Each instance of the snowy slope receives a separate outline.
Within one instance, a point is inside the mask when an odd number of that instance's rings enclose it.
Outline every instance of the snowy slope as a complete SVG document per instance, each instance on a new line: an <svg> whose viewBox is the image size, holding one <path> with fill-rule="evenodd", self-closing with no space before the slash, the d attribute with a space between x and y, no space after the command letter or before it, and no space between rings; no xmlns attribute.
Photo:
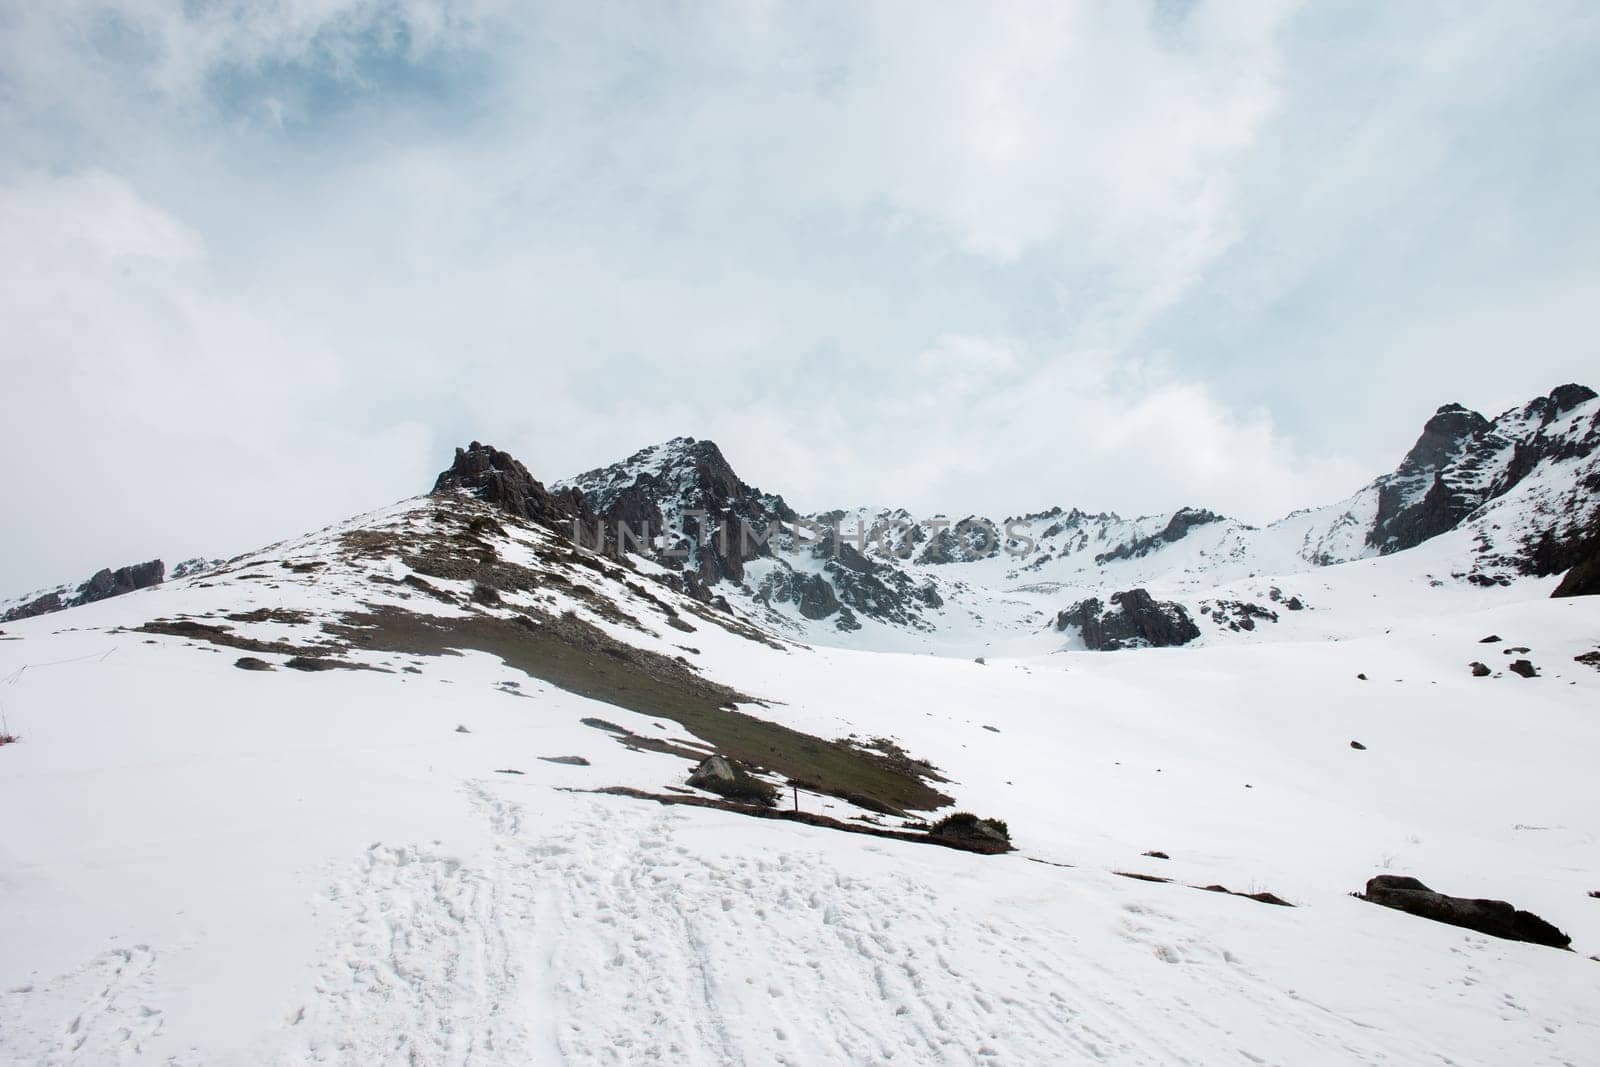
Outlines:
<svg viewBox="0 0 1600 1067"><path fill-rule="evenodd" d="M1600 1044L1600 900L1600 788L1591 766L1600 741L1600 672L1572 660L1600 644L1600 601L1547 599L1553 576L1485 586L1450 577L1478 553L1476 528L1460 528L1408 551L1285 574L1209 567L1234 534L1211 522L1159 550L1187 563L1155 572L1147 554L1103 565L1192 603L1296 593L1307 606L1245 633L1213 628L1194 646L1108 654L1076 652L1050 627L962 619L946 597L940 631L990 645L985 665L964 658L815 647L771 639L667 586L664 568L610 564L461 496L410 500L181 581L2 628L0 709L19 742L0 747L0 1060L23 1063L348 1064L692 1063L1589 1063ZM681 659L684 685L728 686L741 712L818 738L887 737L938 768L954 805L1008 820L1017 852L995 856L582 790L620 785L672 797L706 742L673 715L644 712L655 690L587 697L514 665L515 650L418 651L438 626L460 644L524 625L530 642L577 631L606 676ZM1414 874L1445 892L1512 899L1572 934L1575 953L1485 938L1348 897L1379 872ZM1015 620L1060 604L1070 573L1048 592L1008 586L1004 560L973 560L972 604ZM868 814L845 798L803 790L801 808L867 826ZM1507 674L1507 646L1528 647L1541 677ZM1291 909L1189 887L1275 892ZM287 669L296 654L347 664L318 672ZM239 670L245 654L278 669Z"/></svg>

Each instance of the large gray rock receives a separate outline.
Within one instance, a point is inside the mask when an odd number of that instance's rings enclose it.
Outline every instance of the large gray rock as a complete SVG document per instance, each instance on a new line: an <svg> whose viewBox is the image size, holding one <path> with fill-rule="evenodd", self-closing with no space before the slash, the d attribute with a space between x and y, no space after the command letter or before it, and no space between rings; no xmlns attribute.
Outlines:
<svg viewBox="0 0 1600 1067"><path fill-rule="evenodd" d="M68 586L50 592L0 614L0 622L17 621L95 602L161 584L166 574L164 563L159 559L112 569L104 568L72 590Z"/></svg>
<svg viewBox="0 0 1600 1067"><path fill-rule="evenodd" d="M720 755L713 755L702 761L689 776L687 784L692 787L702 789L733 800L757 803L770 806L777 802L776 790L769 784L753 776L735 761Z"/></svg>
<svg viewBox="0 0 1600 1067"><path fill-rule="evenodd" d="M1568 564L1569 568L1560 583L1552 593L1552 597L1567 597L1588 596L1600 594L1600 512L1597 513L1582 541L1575 542L1568 558L1560 561Z"/></svg>
<svg viewBox="0 0 1600 1067"><path fill-rule="evenodd" d="M1571 937L1538 916L1500 900L1461 898L1435 892L1417 879L1404 876L1379 875L1369 880L1361 899L1439 922L1469 929L1494 937L1567 949Z"/></svg>
<svg viewBox="0 0 1600 1067"><path fill-rule="evenodd" d="M1171 647L1185 644L1200 636L1200 631L1182 605L1172 602L1157 602L1143 587L1114 593L1109 608L1097 598L1086 599L1059 613L1055 625L1059 632L1077 626L1087 648L1094 650L1115 650L1128 647Z"/></svg>
<svg viewBox="0 0 1600 1067"><path fill-rule="evenodd" d="M89 603L160 584L165 579L165 565L158 559L114 569L102 569L80 586L75 604Z"/></svg>

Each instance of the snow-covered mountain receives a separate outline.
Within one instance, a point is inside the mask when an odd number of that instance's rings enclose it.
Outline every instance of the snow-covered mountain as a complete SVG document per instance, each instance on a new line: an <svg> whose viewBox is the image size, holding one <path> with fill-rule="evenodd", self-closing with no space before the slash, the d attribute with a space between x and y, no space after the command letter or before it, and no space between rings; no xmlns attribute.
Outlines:
<svg viewBox="0 0 1600 1067"><path fill-rule="evenodd" d="M608 533L613 547L666 559L694 589L703 586L755 613L761 622L809 640L859 647L953 651L1028 637L1077 601L1150 586L1169 596L1208 633L1271 618L1293 594L1248 581L1259 575L1301 575L1329 565L1407 550L1450 533L1453 537L1429 558L1429 579L1493 584L1561 572L1576 564L1586 530L1600 512L1600 402L1589 388L1567 384L1491 420L1452 403L1439 409L1397 467L1338 503L1299 512L1259 529L1198 507L1132 519L1059 507L1018 516L915 516L902 509L857 507L798 516L782 497L744 484L715 443L683 437L648 448L618 463L554 484L557 490L582 495L585 524ZM1248 597L1219 615L1206 607L1205 591L1240 583ZM827 531L826 535L795 529L798 521ZM638 537L617 547L621 528Z"/></svg>
<svg viewBox="0 0 1600 1067"><path fill-rule="evenodd" d="M1586 1063L1600 1044L1599 832L1600 596L1553 599L1563 552L1583 559L1594 537L1596 399L1551 396L1489 422L1447 409L1398 468L1344 502L1254 529L1198 508L1132 520L1062 509L1016 517L1011 546L879 508L806 516L740 480L714 445L682 438L550 487L509 454L478 444L459 450L431 492L179 578L0 627L0 1062L36 1064L1017 1063ZM1529 944L1353 898L1375 876L1414 876L1486 913L1551 935ZM886 544L818 541L815 528L864 519ZM662 524L652 551L604 533L617 518ZM726 518L777 531L763 544L717 541Z"/></svg>

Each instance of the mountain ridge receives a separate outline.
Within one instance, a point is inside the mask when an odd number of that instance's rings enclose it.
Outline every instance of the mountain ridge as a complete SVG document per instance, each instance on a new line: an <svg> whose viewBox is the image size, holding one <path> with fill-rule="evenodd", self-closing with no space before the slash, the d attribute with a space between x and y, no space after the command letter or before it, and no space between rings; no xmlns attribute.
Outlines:
<svg viewBox="0 0 1600 1067"><path fill-rule="evenodd" d="M1260 528L1197 505L1133 518L1058 505L996 520L979 514L914 516L904 508L856 507L800 514L782 496L745 483L715 441L682 435L546 486L511 454L473 440L434 481L434 494L463 492L564 533L578 546L612 558L648 557L661 566L660 579L705 604L723 607L740 600L766 625L807 638L853 634L874 623L909 633L933 634L962 612L974 622L991 619L995 601L1015 602L1017 592L1105 599L1152 583L1194 589L1260 574L1284 575L1411 549L1466 528L1472 544L1452 562L1449 578L1490 585L1566 571L1583 560L1589 529L1600 515L1600 403L1588 387L1567 383L1491 419L1454 402L1438 407L1397 465L1339 502L1297 510ZM64 586L0 604L0 620L46 613L141 586L108 571L78 586ZM1007 607L1011 625L1042 625L1066 605L1041 603L1020 614ZM175 573L187 574L205 561L189 561Z"/></svg>

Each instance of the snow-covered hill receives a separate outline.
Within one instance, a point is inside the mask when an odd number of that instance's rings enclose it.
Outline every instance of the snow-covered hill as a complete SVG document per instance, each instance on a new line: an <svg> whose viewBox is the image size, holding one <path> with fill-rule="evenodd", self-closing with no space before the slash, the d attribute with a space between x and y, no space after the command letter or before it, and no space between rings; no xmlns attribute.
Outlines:
<svg viewBox="0 0 1600 1067"><path fill-rule="evenodd" d="M23 1063L303 1064L746 1063L1587 1063L1600 1045L1600 782L1591 772L1600 743L1600 597L1549 598L1559 579L1521 551L1591 521L1595 400L1562 410L1480 428L1406 468L1401 515L1423 478L1482 498L1450 528L1392 553L1349 504L1253 530L1197 509L1138 521L1061 510L1022 519L1043 563L930 533L907 562L872 550L825 551L790 533L750 553L686 540L682 560L570 534L612 511L798 520L778 496L743 485L712 445L681 440L548 490L504 452L463 449L433 492L166 583L0 628L0 842L0 1061ZM1510 900L1570 934L1573 952L1493 938L1352 898L1376 874L1410 874L1449 894ZM1183 647L1093 653L1065 609L1131 587L1186 610L1201 634ZM781 793L777 808L748 808L686 783L710 753L732 757ZM1007 823L1012 852L981 855L928 827L958 808Z"/></svg>

